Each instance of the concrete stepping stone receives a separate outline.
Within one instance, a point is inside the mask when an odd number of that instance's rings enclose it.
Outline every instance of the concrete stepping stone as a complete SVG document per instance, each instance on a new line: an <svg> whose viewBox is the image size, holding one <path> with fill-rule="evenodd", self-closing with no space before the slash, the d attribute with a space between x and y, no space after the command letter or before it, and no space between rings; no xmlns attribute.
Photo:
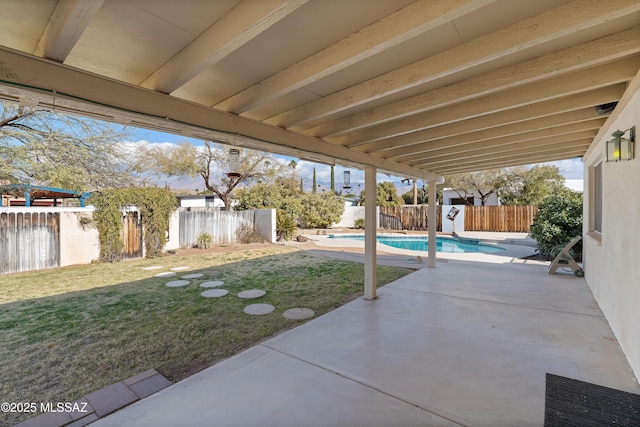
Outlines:
<svg viewBox="0 0 640 427"><path fill-rule="evenodd" d="M171 268L172 271L180 271L189 269L191 267L185 266L179 266L177 267Z"/></svg>
<svg viewBox="0 0 640 427"><path fill-rule="evenodd" d="M208 298L222 297L223 296L227 295L229 291L224 289L210 289L201 293L201 296Z"/></svg>
<svg viewBox="0 0 640 427"><path fill-rule="evenodd" d="M193 273L195 274L190 274L182 276L183 279L192 279L199 278L204 276L204 274L200 273Z"/></svg>
<svg viewBox="0 0 640 427"><path fill-rule="evenodd" d="M311 318L316 314L313 310L306 308L294 308L287 310L282 314L285 318L293 320L301 320Z"/></svg>
<svg viewBox="0 0 640 427"><path fill-rule="evenodd" d="M191 282L188 280L174 280L176 281L171 281L166 283L166 286L169 287L180 287L188 285Z"/></svg>
<svg viewBox="0 0 640 427"><path fill-rule="evenodd" d="M161 272L163 273L156 274L155 277L169 277L174 276L177 274L174 272Z"/></svg>
<svg viewBox="0 0 640 427"><path fill-rule="evenodd" d="M225 283L222 281L208 281L200 284L200 287L207 288L213 288L218 287L223 285Z"/></svg>
<svg viewBox="0 0 640 427"><path fill-rule="evenodd" d="M250 290L242 291L236 295L240 298L247 299L258 298L264 296L267 292L263 290L252 289L254 290Z"/></svg>
<svg viewBox="0 0 640 427"><path fill-rule="evenodd" d="M163 266L147 266L149 267L145 267L142 269L148 271L152 270L155 270L163 268Z"/></svg>
<svg viewBox="0 0 640 427"><path fill-rule="evenodd" d="M268 304L252 304L245 307L243 311L247 314L252 315L265 315L270 313L275 310L275 306Z"/></svg>

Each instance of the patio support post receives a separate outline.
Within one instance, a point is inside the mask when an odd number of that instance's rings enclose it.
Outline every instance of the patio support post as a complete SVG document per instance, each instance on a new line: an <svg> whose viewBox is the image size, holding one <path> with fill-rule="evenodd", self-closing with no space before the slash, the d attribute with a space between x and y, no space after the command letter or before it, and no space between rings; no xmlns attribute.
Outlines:
<svg viewBox="0 0 640 427"><path fill-rule="evenodd" d="M376 227L377 222L376 213L376 168L368 165L365 169L365 258L364 295L365 299L376 299L377 283L376 270L376 234L377 230Z"/></svg>
<svg viewBox="0 0 640 427"><path fill-rule="evenodd" d="M433 179L428 182L428 255L427 267L431 268L436 268L436 229L437 225L436 220L437 211L436 198L437 200L436 191L436 183Z"/></svg>

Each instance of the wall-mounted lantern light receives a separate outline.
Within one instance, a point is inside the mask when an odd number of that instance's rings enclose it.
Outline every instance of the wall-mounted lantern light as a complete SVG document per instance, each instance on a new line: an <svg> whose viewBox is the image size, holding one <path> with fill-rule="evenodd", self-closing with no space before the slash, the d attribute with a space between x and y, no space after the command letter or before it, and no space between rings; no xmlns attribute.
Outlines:
<svg viewBox="0 0 640 427"><path fill-rule="evenodd" d="M634 158L635 126L624 131L618 130L612 134L613 139L607 141L606 148L606 162L615 162L623 160L630 160Z"/></svg>
<svg viewBox="0 0 640 427"><path fill-rule="evenodd" d="M350 171L346 170L345 170L343 174L343 189L349 189L351 188L350 181Z"/></svg>
<svg viewBox="0 0 640 427"><path fill-rule="evenodd" d="M240 150L236 148L231 148L229 151L229 172L227 173L228 177L232 179L234 178L238 178L242 175L237 171L239 170L240 156Z"/></svg>

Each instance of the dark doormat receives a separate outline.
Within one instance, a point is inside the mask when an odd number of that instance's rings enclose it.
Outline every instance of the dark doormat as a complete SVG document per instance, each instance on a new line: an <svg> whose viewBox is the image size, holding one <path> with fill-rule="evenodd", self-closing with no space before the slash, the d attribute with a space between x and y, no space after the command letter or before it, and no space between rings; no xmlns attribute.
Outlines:
<svg viewBox="0 0 640 427"><path fill-rule="evenodd" d="M584 427L613 425L618 426L640 426L640 395L609 388L581 381L547 373L546 378L545 419L545 427L560 427L577 426Z"/></svg>

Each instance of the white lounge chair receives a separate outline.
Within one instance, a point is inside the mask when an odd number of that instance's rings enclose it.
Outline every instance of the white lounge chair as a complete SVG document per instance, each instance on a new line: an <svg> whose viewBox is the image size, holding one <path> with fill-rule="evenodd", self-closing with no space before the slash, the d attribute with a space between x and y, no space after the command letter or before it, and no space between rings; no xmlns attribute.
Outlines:
<svg viewBox="0 0 640 427"><path fill-rule="evenodd" d="M548 270L548 274L555 274L559 268L566 269L571 269L576 276L580 277L584 277L584 271L573 258L571 248L581 240L582 236L576 236L568 244L556 246L552 249L551 253L554 258Z"/></svg>

